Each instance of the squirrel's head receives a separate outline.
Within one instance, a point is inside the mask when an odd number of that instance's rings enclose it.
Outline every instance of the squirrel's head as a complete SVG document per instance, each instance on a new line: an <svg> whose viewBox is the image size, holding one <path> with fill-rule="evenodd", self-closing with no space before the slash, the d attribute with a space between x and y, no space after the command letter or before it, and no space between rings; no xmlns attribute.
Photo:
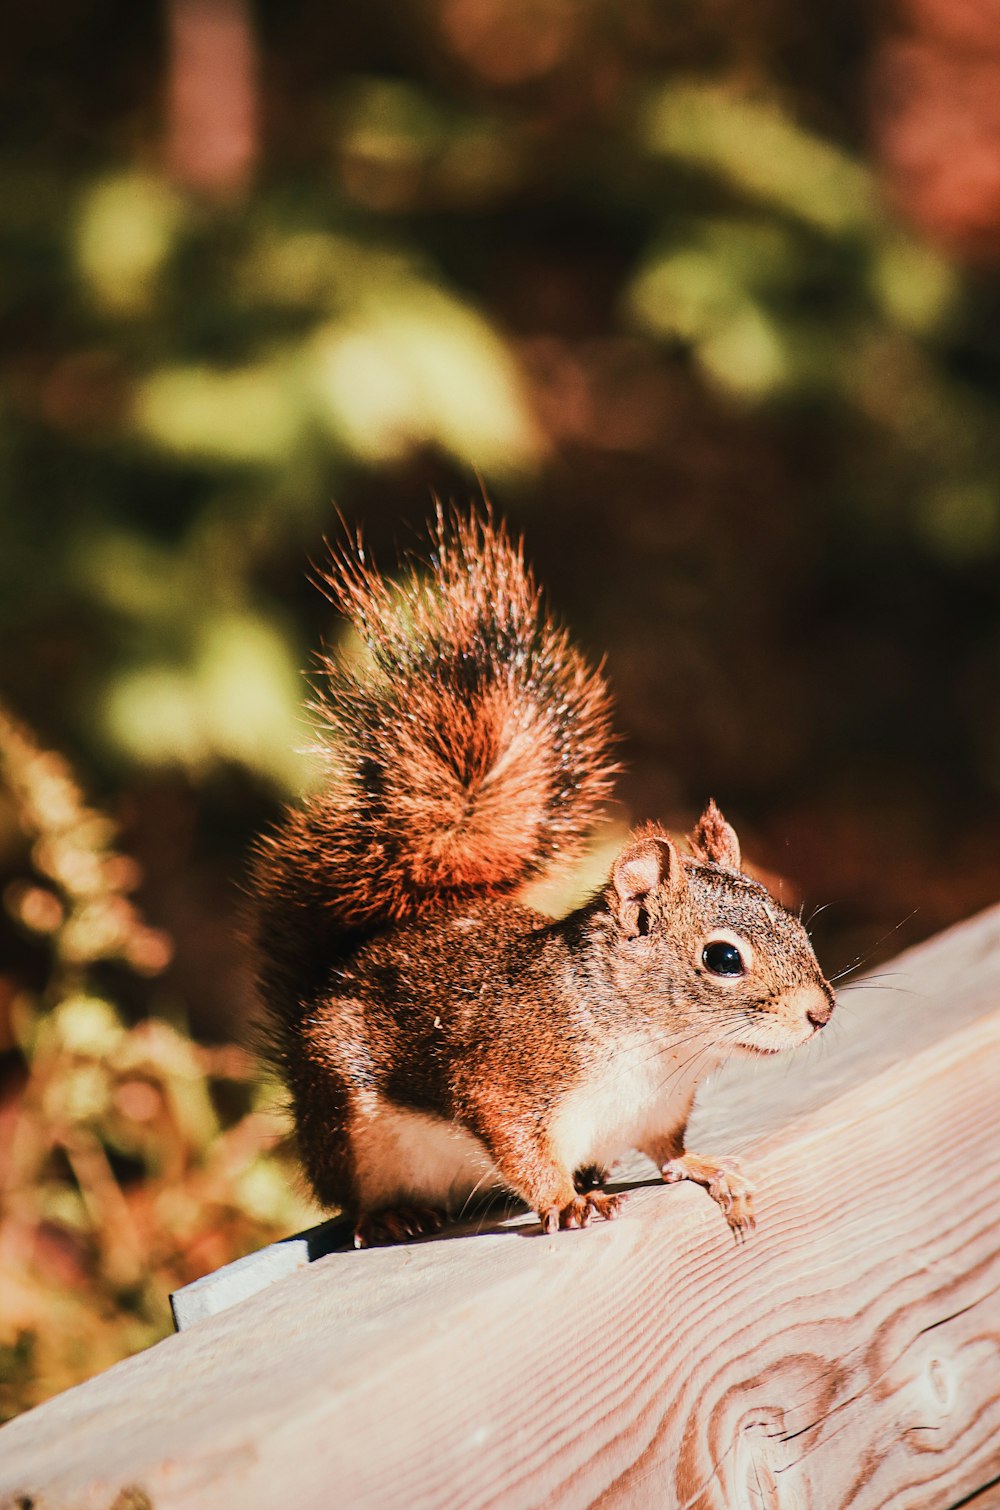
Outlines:
<svg viewBox="0 0 1000 1510"><path fill-rule="evenodd" d="M658 1004L692 1029L717 1028L720 1044L768 1054L797 1046L812 1037L830 1018L835 1001L833 990L822 974L804 926L759 883L742 873L738 836L712 801L689 838L691 855L683 855L664 832L653 826L634 834L615 861L604 897L615 937L615 974L630 1000L640 999L655 1013Z"/></svg>

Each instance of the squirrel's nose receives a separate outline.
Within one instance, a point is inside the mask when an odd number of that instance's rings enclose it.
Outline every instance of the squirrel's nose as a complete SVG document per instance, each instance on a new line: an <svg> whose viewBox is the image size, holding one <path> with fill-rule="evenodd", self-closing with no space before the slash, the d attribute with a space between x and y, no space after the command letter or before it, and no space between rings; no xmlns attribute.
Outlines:
<svg viewBox="0 0 1000 1510"><path fill-rule="evenodd" d="M825 997L807 1010L806 1015L808 1021L817 1030L825 1025L831 1019L833 1004L832 993Z"/></svg>

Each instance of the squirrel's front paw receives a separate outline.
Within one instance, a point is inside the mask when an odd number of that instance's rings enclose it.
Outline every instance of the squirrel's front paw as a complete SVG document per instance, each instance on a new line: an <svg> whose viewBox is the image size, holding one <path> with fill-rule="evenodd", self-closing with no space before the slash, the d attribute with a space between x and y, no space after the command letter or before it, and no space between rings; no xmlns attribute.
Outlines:
<svg viewBox="0 0 1000 1510"><path fill-rule="evenodd" d="M619 1214L624 1197L592 1191L577 1195L563 1207L552 1206L539 1212L543 1230L547 1235L562 1230L586 1227L595 1215L606 1220L614 1220Z"/></svg>
<svg viewBox="0 0 1000 1510"><path fill-rule="evenodd" d="M693 1154L685 1154L666 1163L661 1168L663 1179L668 1183L690 1180L704 1187L721 1208L737 1239L744 1237L755 1228L754 1201L754 1187L744 1174L738 1162L732 1159L718 1160L707 1159Z"/></svg>

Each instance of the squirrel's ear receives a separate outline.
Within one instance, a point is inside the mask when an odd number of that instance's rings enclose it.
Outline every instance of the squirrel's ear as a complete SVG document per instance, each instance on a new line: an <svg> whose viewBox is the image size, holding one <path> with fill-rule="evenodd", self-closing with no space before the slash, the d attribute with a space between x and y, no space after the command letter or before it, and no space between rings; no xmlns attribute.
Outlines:
<svg viewBox="0 0 1000 1510"><path fill-rule="evenodd" d="M648 900L653 893L663 894L684 884L684 874L680 856L667 836L644 835L631 840L618 856L612 868L609 895L610 905L626 938L634 938L646 931L649 914Z"/></svg>
<svg viewBox="0 0 1000 1510"><path fill-rule="evenodd" d="M739 840L733 827L726 821L714 800L710 800L701 818L689 837L689 842L696 858L709 861L734 871L741 871L741 853Z"/></svg>

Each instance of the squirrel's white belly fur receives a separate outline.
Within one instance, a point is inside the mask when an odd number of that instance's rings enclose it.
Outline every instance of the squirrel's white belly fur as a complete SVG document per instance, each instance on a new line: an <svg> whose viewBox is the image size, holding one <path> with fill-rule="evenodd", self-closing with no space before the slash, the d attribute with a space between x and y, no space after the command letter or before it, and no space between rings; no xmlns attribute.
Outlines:
<svg viewBox="0 0 1000 1510"><path fill-rule="evenodd" d="M673 1044L655 1041L650 1035L637 1033L621 1041L598 1068L564 1097L556 1110L549 1136L556 1157L572 1170L591 1164L608 1167L633 1148L643 1150L685 1121L695 1086L718 1057L717 1047L707 1038Z"/></svg>
<svg viewBox="0 0 1000 1510"><path fill-rule="evenodd" d="M404 1204L429 1205L458 1215L473 1196L484 1194L505 1184L485 1147L477 1137L454 1122L401 1107L375 1092L362 1092L356 1100L351 1126L351 1142L361 1209L374 1210Z"/></svg>

